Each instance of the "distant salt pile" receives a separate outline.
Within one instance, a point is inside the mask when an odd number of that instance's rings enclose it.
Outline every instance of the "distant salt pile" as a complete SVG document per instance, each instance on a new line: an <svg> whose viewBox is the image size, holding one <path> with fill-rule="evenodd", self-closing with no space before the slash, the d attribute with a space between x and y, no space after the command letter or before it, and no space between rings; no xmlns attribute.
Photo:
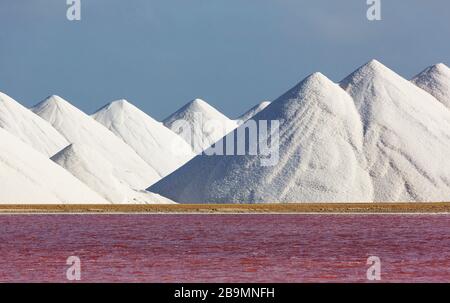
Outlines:
<svg viewBox="0 0 450 303"><path fill-rule="evenodd" d="M450 68L444 64L440 63L440 64L435 65L428 68L413 78L412 82L432 95L449 109L450 109Z"/></svg>
<svg viewBox="0 0 450 303"><path fill-rule="evenodd" d="M182 138L164 126L162 123L158 122L125 100L118 100L107 105L94 114L92 117L102 124L115 134L136 151L137 154L151 167L158 173L161 178L167 175L180 167L195 156L190 147Z"/></svg>
<svg viewBox="0 0 450 303"><path fill-rule="evenodd" d="M0 128L0 182L1 186L0 195L0 204L17 204L21 203L34 204L81 204L85 203L96 204L103 204L108 202L77 179L65 170L47 158L41 153L24 143L19 139Z"/></svg>
<svg viewBox="0 0 450 303"><path fill-rule="evenodd" d="M362 119L364 130L364 151L368 164L368 170L371 176L374 189L373 201L448 201L450 197L450 128L450 113L432 96L395 73L377 61L373 60L360 68L341 82L341 86L353 97Z"/></svg>
<svg viewBox="0 0 450 303"><path fill-rule="evenodd" d="M270 105L270 101L264 101L256 105L246 112L237 118L236 121L238 124L239 125L243 124L243 123L252 118L258 113L264 109L269 105Z"/></svg>
<svg viewBox="0 0 450 303"><path fill-rule="evenodd" d="M362 149L363 143L363 134L362 125L352 100L348 94L321 74L315 73L276 100L252 119L259 120L278 120L283 121L280 128L279 162L274 166L260 166L260 155L226 156L208 156L200 155L172 174L148 188L179 203L250 203L273 202L322 202L345 201L371 201L373 196L371 179L365 169L366 165Z"/></svg>
<svg viewBox="0 0 450 303"><path fill-rule="evenodd" d="M184 106L168 117L163 121L164 125L178 134L190 145L196 154L200 153L218 140L237 127L237 123L224 115L203 100L199 99L195 99ZM190 131L186 131L186 127L180 128L177 127L180 121L185 121Z"/></svg>
<svg viewBox="0 0 450 303"><path fill-rule="evenodd" d="M0 128L4 129L35 149L48 157L53 155L63 148L70 144L68 141L46 121L36 115L28 109L24 107L10 97L5 94L0 92Z"/></svg>

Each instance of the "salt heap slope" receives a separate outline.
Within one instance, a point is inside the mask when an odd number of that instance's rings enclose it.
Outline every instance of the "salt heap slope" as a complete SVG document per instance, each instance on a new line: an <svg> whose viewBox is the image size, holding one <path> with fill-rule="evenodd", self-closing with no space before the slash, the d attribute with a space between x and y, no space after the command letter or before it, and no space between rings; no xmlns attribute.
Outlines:
<svg viewBox="0 0 450 303"><path fill-rule="evenodd" d="M97 192L103 197L113 203L128 203L139 204L143 203L162 204L173 203L173 202L158 195L142 190L134 190L117 178L115 172L114 165L104 158L103 155L87 145L78 143L74 143L67 147L52 158L52 160L69 171L75 176Z"/></svg>
<svg viewBox="0 0 450 303"><path fill-rule="evenodd" d="M270 101L264 101L256 105L246 112L236 119L236 120L239 126L240 125L248 120L252 118L258 113L264 109L269 105L270 105Z"/></svg>
<svg viewBox="0 0 450 303"><path fill-rule="evenodd" d="M445 65L441 63L436 65L435 65L428 68L418 75L413 78L412 82L432 95L449 109L450 109L450 68Z"/></svg>
<svg viewBox="0 0 450 303"><path fill-rule="evenodd" d="M33 108L34 112L49 122L72 144L77 143L88 146L102 156L112 165L114 177L124 184L135 190L139 190L144 189L159 179L159 175L155 170L148 166L146 162L139 157L134 150L102 125L63 99L57 96L52 96ZM95 161L87 163L89 170L97 170ZM65 167L70 171L76 175L75 167ZM79 175L82 181L87 181L82 178Z"/></svg>
<svg viewBox="0 0 450 303"><path fill-rule="evenodd" d="M200 153L228 133L237 127L237 123L224 115L203 100L199 99L195 99L184 106L168 117L163 121L164 125L179 135L189 144L196 154ZM177 125L180 121L184 121L190 129L183 127L177 127Z"/></svg>
<svg viewBox="0 0 450 303"><path fill-rule="evenodd" d="M65 138L54 129L49 123L33 113L33 112L23 106L7 95L0 92L0 127L6 130L27 144L48 157L53 155L65 147L70 144Z"/></svg>
<svg viewBox="0 0 450 303"><path fill-rule="evenodd" d="M93 115L93 117L135 150L138 155L162 177L166 176L184 164L195 156L190 147L182 138L164 126L162 123L158 122L125 100L119 100L111 103L101 109Z"/></svg>
<svg viewBox="0 0 450 303"><path fill-rule="evenodd" d="M4 130L0 128L0 140L1 144L0 153L0 182L2 190L0 190L0 204L17 204L21 203L32 204L80 204L84 203L93 204L109 203L77 179L68 172L50 160L44 155L24 143L19 139Z"/></svg>
<svg viewBox="0 0 450 303"><path fill-rule="evenodd" d="M364 151L369 164L368 168L374 184L374 201L448 201L450 196L450 116L450 112L442 104L429 94L395 73L377 61L373 60L360 68L342 81L341 86L348 91L353 98L360 113L364 128Z"/></svg>
<svg viewBox="0 0 450 303"><path fill-rule="evenodd" d="M199 155L184 166L148 189L181 203L251 203L304 202L371 201L373 197L371 181L365 170L364 158L362 152L363 136L362 125L352 99L345 91L321 74L317 73L310 76L275 101L253 118L257 121L268 120L277 120L281 121L279 135L279 160L271 166L263 166L261 160L268 157L262 155L220 156ZM233 132L237 133L246 129L246 123ZM275 132L271 131L270 140L277 141Z"/></svg>

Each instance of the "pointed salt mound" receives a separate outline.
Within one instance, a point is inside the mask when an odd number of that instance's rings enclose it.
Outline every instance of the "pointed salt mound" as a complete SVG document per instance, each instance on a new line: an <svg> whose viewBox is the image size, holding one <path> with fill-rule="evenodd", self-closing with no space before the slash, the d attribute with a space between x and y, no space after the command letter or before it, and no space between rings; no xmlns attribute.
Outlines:
<svg viewBox="0 0 450 303"><path fill-rule="evenodd" d="M200 153L228 133L237 127L237 123L221 113L204 101L200 99L195 99L184 106L176 112L171 115L163 121L164 125L178 134L190 145L196 154ZM180 121L184 121L189 128L188 130L184 127L179 126Z"/></svg>
<svg viewBox="0 0 450 303"><path fill-rule="evenodd" d="M30 147L17 138L0 128L0 182L2 190L0 190L0 204L102 204L108 202L62 168L50 160L44 155Z"/></svg>
<svg viewBox="0 0 450 303"><path fill-rule="evenodd" d="M412 82L432 95L437 99L449 109L450 109L450 68L445 65L441 63L430 67L415 77L413 78Z"/></svg>
<svg viewBox="0 0 450 303"><path fill-rule="evenodd" d="M24 107L7 95L0 92L0 128L4 129L35 149L48 157L50 157L69 144L62 135L57 132L49 123L38 116L28 109Z"/></svg>
<svg viewBox="0 0 450 303"><path fill-rule="evenodd" d="M143 189L152 184L160 178L157 172L146 164L144 160L139 157L134 150L102 125L63 99L57 96L52 96L33 108L34 112L52 124L69 142L87 145L103 156L114 168L114 174L116 178L133 189ZM92 170L96 170L96 163L90 163Z"/></svg>
<svg viewBox="0 0 450 303"><path fill-rule="evenodd" d="M264 101L260 103L253 107L242 115L236 119L236 122L240 125L248 120L252 118L258 113L267 107L270 103L269 101Z"/></svg>
<svg viewBox="0 0 450 303"><path fill-rule="evenodd" d="M131 104L125 100L118 100L104 107L92 116L115 134L136 151L136 153L163 177L180 167L195 156L190 147L182 138Z"/></svg>
<svg viewBox="0 0 450 303"><path fill-rule="evenodd" d="M70 172L76 177L98 193L103 197L113 203L145 203L152 204L171 203L168 199L164 200L161 196L144 191L133 190L126 184L116 177L116 172L113 165L94 149L84 144L75 143L67 147L53 157L52 160Z"/></svg>
<svg viewBox="0 0 450 303"><path fill-rule="evenodd" d="M267 129L261 121L280 120L279 143L279 158L275 157L277 144L273 144L271 154L274 162L269 166L260 160L269 158L262 153L258 155L222 156L213 156L199 155L178 170L149 188L153 192L159 193L179 203L256 203L366 201L372 201L372 187L369 175L365 172L362 151L362 126L352 99L345 91L321 74L313 74L275 101L253 118L260 123L258 129ZM242 124L234 133L244 132L247 124ZM277 142L276 133L271 130L270 140ZM263 147L260 135L259 148Z"/></svg>
<svg viewBox="0 0 450 303"><path fill-rule="evenodd" d="M352 95L363 120L365 137L364 148L374 186L375 201L395 202L400 201L448 201L450 196L450 163L448 159L450 155L450 112L432 96L395 73L377 61L371 61L342 81L341 85Z"/></svg>

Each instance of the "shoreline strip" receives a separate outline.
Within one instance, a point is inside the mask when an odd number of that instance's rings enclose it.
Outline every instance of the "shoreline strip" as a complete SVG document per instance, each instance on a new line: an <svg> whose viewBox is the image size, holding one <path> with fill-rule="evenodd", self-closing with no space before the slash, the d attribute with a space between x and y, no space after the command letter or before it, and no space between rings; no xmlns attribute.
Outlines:
<svg viewBox="0 0 450 303"><path fill-rule="evenodd" d="M423 203L302 203L280 204L151 204L147 205L127 204L118 204L96 205L92 204L60 205L41 204L37 205L25 204L0 204L0 214L450 214L450 202L425 202Z"/></svg>

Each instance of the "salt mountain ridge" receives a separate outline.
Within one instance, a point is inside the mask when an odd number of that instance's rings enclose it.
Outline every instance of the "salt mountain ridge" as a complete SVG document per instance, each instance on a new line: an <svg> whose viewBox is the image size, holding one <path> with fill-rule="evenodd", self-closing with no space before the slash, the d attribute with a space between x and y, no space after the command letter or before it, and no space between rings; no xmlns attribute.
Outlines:
<svg viewBox="0 0 450 303"><path fill-rule="evenodd" d="M450 68L443 63L439 63L428 68L413 78L412 82L432 95L443 104L450 109Z"/></svg>
<svg viewBox="0 0 450 303"><path fill-rule="evenodd" d="M173 154L167 143L178 140L182 150L189 146L174 133L126 101L121 100L108 104L91 117L85 114L60 97L52 96L32 109L39 117L8 96L0 93L0 179L5 189L0 195L0 203L173 203L158 193L181 203L349 202L447 201L450 196L450 145L449 74L449 68L443 64L431 66L409 81L403 78L374 59L358 69L336 85L320 73L311 75L269 105L259 104L241 116L245 119L254 115L255 121L282 120L279 135L279 162L274 166L260 166L261 156L242 155L226 156L199 155L184 165L194 154L190 153ZM170 127L179 119L183 119L194 130L193 137L199 140L207 140L199 147L202 152L243 121L232 121L202 100L195 99L163 121ZM208 121L215 121L230 126L215 133L209 133ZM157 194L143 190L148 187Z"/></svg>
<svg viewBox="0 0 450 303"><path fill-rule="evenodd" d="M61 153L54 159L59 159L61 164L68 164L64 167L74 175L100 193L104 193L103 188L97 188L92 184L99 184L92 181L92 176L89 172L96 171L99 175L103 167L110 167L112 170L107 172L111 175L105 176L97 175L100 179L105 178L113 177L124 186L128 187L130 191L142 190L156 181L160 179L159 174L142 159L137 154L133 149L98 122L75 107L65 100L57 96L52 96L32 108L33 111L51 124L72 144L80 144L80 146L88 146L88 148L70 148L65 150L67 153L63 155ZM101 167L96 167L97 163L91 159L98 159L100 154L105 160L99 163L110 163ZM124 200L112 202L119 203L130 203L135 200L131 197L124 196ZM109 184L111 191L115 191L114 184ZM81 161L79 160L86 156L90 156L93 158L86 158ZM88 149L97 153L90 153L85 150ZM72 164L79 163L79 166ZM102 185L107 185L104 181ZM70 160L71 156L75 159ZM89 167L82 167L86 165Z"/></svg>
<svg viewBox="0 0 450 303"><path fill-rule="evenodd" d="M243 114L236 119L236 120L239 126L240 125L252 118L258 113L268 106L271 102L269 101L264 101L260 103L259 103Z"/></svg>
<svg viewBox="0 0 450 303"><path fill-rule="evenodd" d="M265 167L260 165L260 156L198 156L172 174L153 185L148 189L181 203L238 203L347 201L370 201L372 196L371 182L368 173L364 170L365 164L362 150L363 140L362 126L352 100L347 93L320 73L315 73L307 78L273 102L252 119L259 120L282 120L279 137L280 157L278 165Z"/></svg>
<svg viewBox="0 0 450 303"><path fill-rule="evenodd" d="M44 155L26 144L22 141L5 130L0 127L0 182L2 189L0 192L0 203L5 204L17 204L21 203L34 204L81 204L85 203L104 204L108 202L77 179L64 169L50 160Z"/></svg>
<svg viewBox="0 0 450 303"><path fill-rule="evenodd" d="M199 99L195 99L185 105L165 119L163 121L164 125L178 134L191 146L196 154L200 153L231 131L237 127L237 122L230 119L203 100ZM182 121L186 122L187 125L180 128L176 127ZM185 131L187 126L189 130Z"/></svg>
<svg viewBox="0 0 450 303"><path fill-rule="evenodd" d="M314 74L275 101L254 117L255 120L285 119L280 132L280 163L274 167L264 168L257 165L258 156L242 156L230 157L222 156L206 157L198 156L176 171L148 189L182 203L230 203L299 202L394 201L448 201L450 194L450 141L450 111L431 95L395 73L374 59L360 68L340 83L340 88L320 74Z"/></svg>
<svg viewBox="0 0 450 303"><path fill-rule="evenodd" d="M72 173L76 177L81 180L92 189L112 203L152 204L163 204L174 203L170 200L148 191L133 189L116 176L114 169L114 164L109 161L100 153L96 149L92 148L88 145L80 143L75 143L70 145L50 159Z"/></svg>
<svg viewBox="0 0 450 303"><path fill-rule="evenodd" d="M125 100L117 100L107 105L92 115L93 118L103 125L120 138L127 144L134 149L139 156L162 177L167 175L183 165L189 160L195 156L190 147L183 139L162 124L146 114L130 103Z"/></svg>
<svg viewBox="0 0 450 303"><path fill-rule="evenodd" d="M18 138L38 151L49 157L53 155L69 144L67 140L47 122L29 110L7 95L0 92L0 127L6 130Z"/></svg>
<svg viewBox="0 0 450 303"><path fill-rule="evenodd" d="M373 201L446 201L450 195L450 161L446 160L450 154L450 112L435 98L375 60L373 60L354 72L341 82L341 86L351 95L360 114L364 130L364 151L368 164L368 170L372 178L374 193Z"/></svg>

